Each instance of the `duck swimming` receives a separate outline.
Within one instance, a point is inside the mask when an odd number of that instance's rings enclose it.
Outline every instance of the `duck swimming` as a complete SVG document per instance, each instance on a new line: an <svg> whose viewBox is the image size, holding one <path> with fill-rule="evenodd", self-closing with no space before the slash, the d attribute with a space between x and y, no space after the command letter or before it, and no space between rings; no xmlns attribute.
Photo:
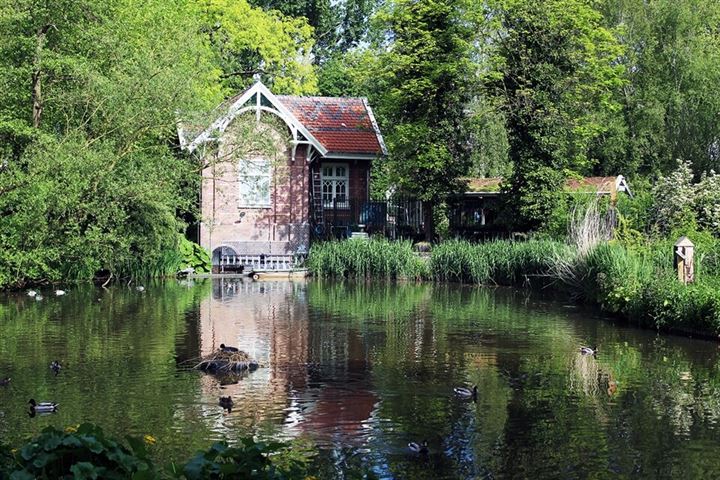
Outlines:
<svg viewBox="0 0 720 480"><path fill-rule="evenodd" d="M593 348L585 346L581 346L579 350L582 355L596 355L598 349L595 347Z"/></svg>
<svg viewBox="0 0 720 480"><path fill-rule="evenodd" d="M466 399L472 398L475 399L477 398L477 394L478 388L476 384L472 389L472 390L468 388L464 387L456 387L453 389L455 396Z"/></svg>
<svg viewBox="0 0 720 480"><path fill-rule="evenodd" d="M55 295L57 296L61 296L66 294L67 293L63 290L58 289L58 290L55 291Z"/></svg>
<svg viewBox="0 0 720 480"><path fill-rule="evenodd" d="M27 293L27 295L31 297L35 297L37 294L38 293L34 290L28 290Z"/></svg>
<svg viewBox="0 0 720 480"><path fill-rule="evenodd" d="M235 347L230 346L226 346L223 342L223 344L220 344L220 349L224 352L228 353L232 353L239 352L239 349Z"/></svg>
<svg viewBox="0 0 720 480"><path fill-rule="evenodd" d="M418 454L425 455L429 453L429 450L427 446L427 440L426 440L421 444L419 444L415 442L412 442L408 443L408 447L411 452Z"/></svg>
<svg viewBox="0 0 720 480"><path fill-rule="evenodd" d="M223 408L230 412L232 408L234 403L231 397L232 396L223 397L221 396L219 400L219 405Z"/></svg>
<svg viewBox="0 0 720 480"><path fill-rule="evenodd" d="M54 402L44 402L36 403L35 399L30 399L28 403L30 406L30 410L35 413L52 413L57 411L59 404Z"/></svg>

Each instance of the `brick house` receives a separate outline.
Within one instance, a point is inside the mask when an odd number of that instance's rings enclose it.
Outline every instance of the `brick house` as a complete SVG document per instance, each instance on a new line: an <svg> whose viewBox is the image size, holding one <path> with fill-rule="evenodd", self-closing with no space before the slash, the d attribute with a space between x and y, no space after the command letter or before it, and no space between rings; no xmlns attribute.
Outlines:
<svg viewBox="0 0 720 480"><path fill-rule="evenodd" d="M256 264L260 259L271 268L288 266L298 251L307 251L311 238L347 231L380 215L369 201L369 174L372 160L386 153L382 137L367 100L363 98L276 96L259 81L247 90L223 103L213 112L203 128L184 123L179 128L180 146L203 162L201 194L201 221L199 227L199 243L212 254L214 268Z"/></svg>

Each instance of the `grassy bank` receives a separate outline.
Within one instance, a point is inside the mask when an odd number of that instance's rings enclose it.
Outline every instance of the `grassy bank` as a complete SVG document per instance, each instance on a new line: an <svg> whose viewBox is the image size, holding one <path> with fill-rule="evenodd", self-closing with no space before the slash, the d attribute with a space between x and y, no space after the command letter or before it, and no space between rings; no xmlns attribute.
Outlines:
<svg viewBox="0 0 720 480"><path fill-rule="evenodd" d="M429 259L416 256L409 242L389 242L385 240L360 241L350 240L317 244L312 247L309 260L310 271L317 277L367 279L404 279L489 285L521 286L537 275L544 279L543 284L565 292L578 301L597 305L604 311L615 314L641 326L716 336L720 334L720 272L717 245L713 242L698 245L696 256L696 283L685 286L679 283L672 265L672 241L660 241L630 248L613 242L603 243L583 253L576 248L561 242L547 240L522 242L500 241L477 244L461 241L448 241L435 246Z"/></svg>

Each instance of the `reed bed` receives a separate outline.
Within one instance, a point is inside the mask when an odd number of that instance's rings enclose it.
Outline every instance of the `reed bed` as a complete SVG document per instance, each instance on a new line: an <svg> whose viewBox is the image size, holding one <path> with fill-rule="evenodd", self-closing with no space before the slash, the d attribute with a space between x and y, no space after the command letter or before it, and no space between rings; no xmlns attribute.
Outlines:
<svg viewBox="0 0 720 480"><path fill-rule="evenodd" d="M515 285L524 283L529 275L538 276L550 276L558 259L574 254L572 248L560 242L545 240L518 242L506 240L476 244L465 241L450 241L439 244L433 251L430 263L433 280L480 284Z"/></svg>
<svg viewBox="0 0 720 480"><path fill-rule="evenodd" d="M347 278L366 279L370 278L389 279L411 279L416 280L428 278L427 261L414 254L411 242L405 241L392 242L385 239L361 240L357 238L343 241L331 241L312 245L308 260L308 268L314 276L323 278Z"/></svg>

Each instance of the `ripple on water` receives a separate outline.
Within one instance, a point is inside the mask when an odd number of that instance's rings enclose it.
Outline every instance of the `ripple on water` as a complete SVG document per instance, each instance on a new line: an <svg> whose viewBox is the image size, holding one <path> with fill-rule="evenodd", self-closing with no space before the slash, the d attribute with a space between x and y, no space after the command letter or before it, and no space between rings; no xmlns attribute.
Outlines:
<svg viewBox="0 0 720 480"><path fill-rule="evenodd" d="M0 437L14 443L50 424L59 427L91 420L114 434L153 434L161 457L186 456L216 440L234 441L245 435L282 439L309 438L318 445L328 479L351 467L374 471L379 478L583 478L613 475L667 478L688 469L688 478L717 478L720 438L716 425L720 412L717 345L622 327L608 323L589 311L546 299L528 299L511 291L401 285L221 281L180 285L148 286L142 294L122 287L102 292L82 287L65 296L37 302L10 295L0 299L0 376L13 376L12 386L0 389ZM238 345L264 364L256 373L223 379L191 370L192 361L222 344ZM25 413L28 398L61 402L59 414L31 420ZM478 403L454 398L452 387L479 385ZM408 453L407 442L427 439L431 454L424 460ZM580 344L599 345L598 356L581 356L577 350ZM230 413L218 405L220 395L235 400ZM64 365L60 375L53 375L48 364L57 358Z"/></svg>

